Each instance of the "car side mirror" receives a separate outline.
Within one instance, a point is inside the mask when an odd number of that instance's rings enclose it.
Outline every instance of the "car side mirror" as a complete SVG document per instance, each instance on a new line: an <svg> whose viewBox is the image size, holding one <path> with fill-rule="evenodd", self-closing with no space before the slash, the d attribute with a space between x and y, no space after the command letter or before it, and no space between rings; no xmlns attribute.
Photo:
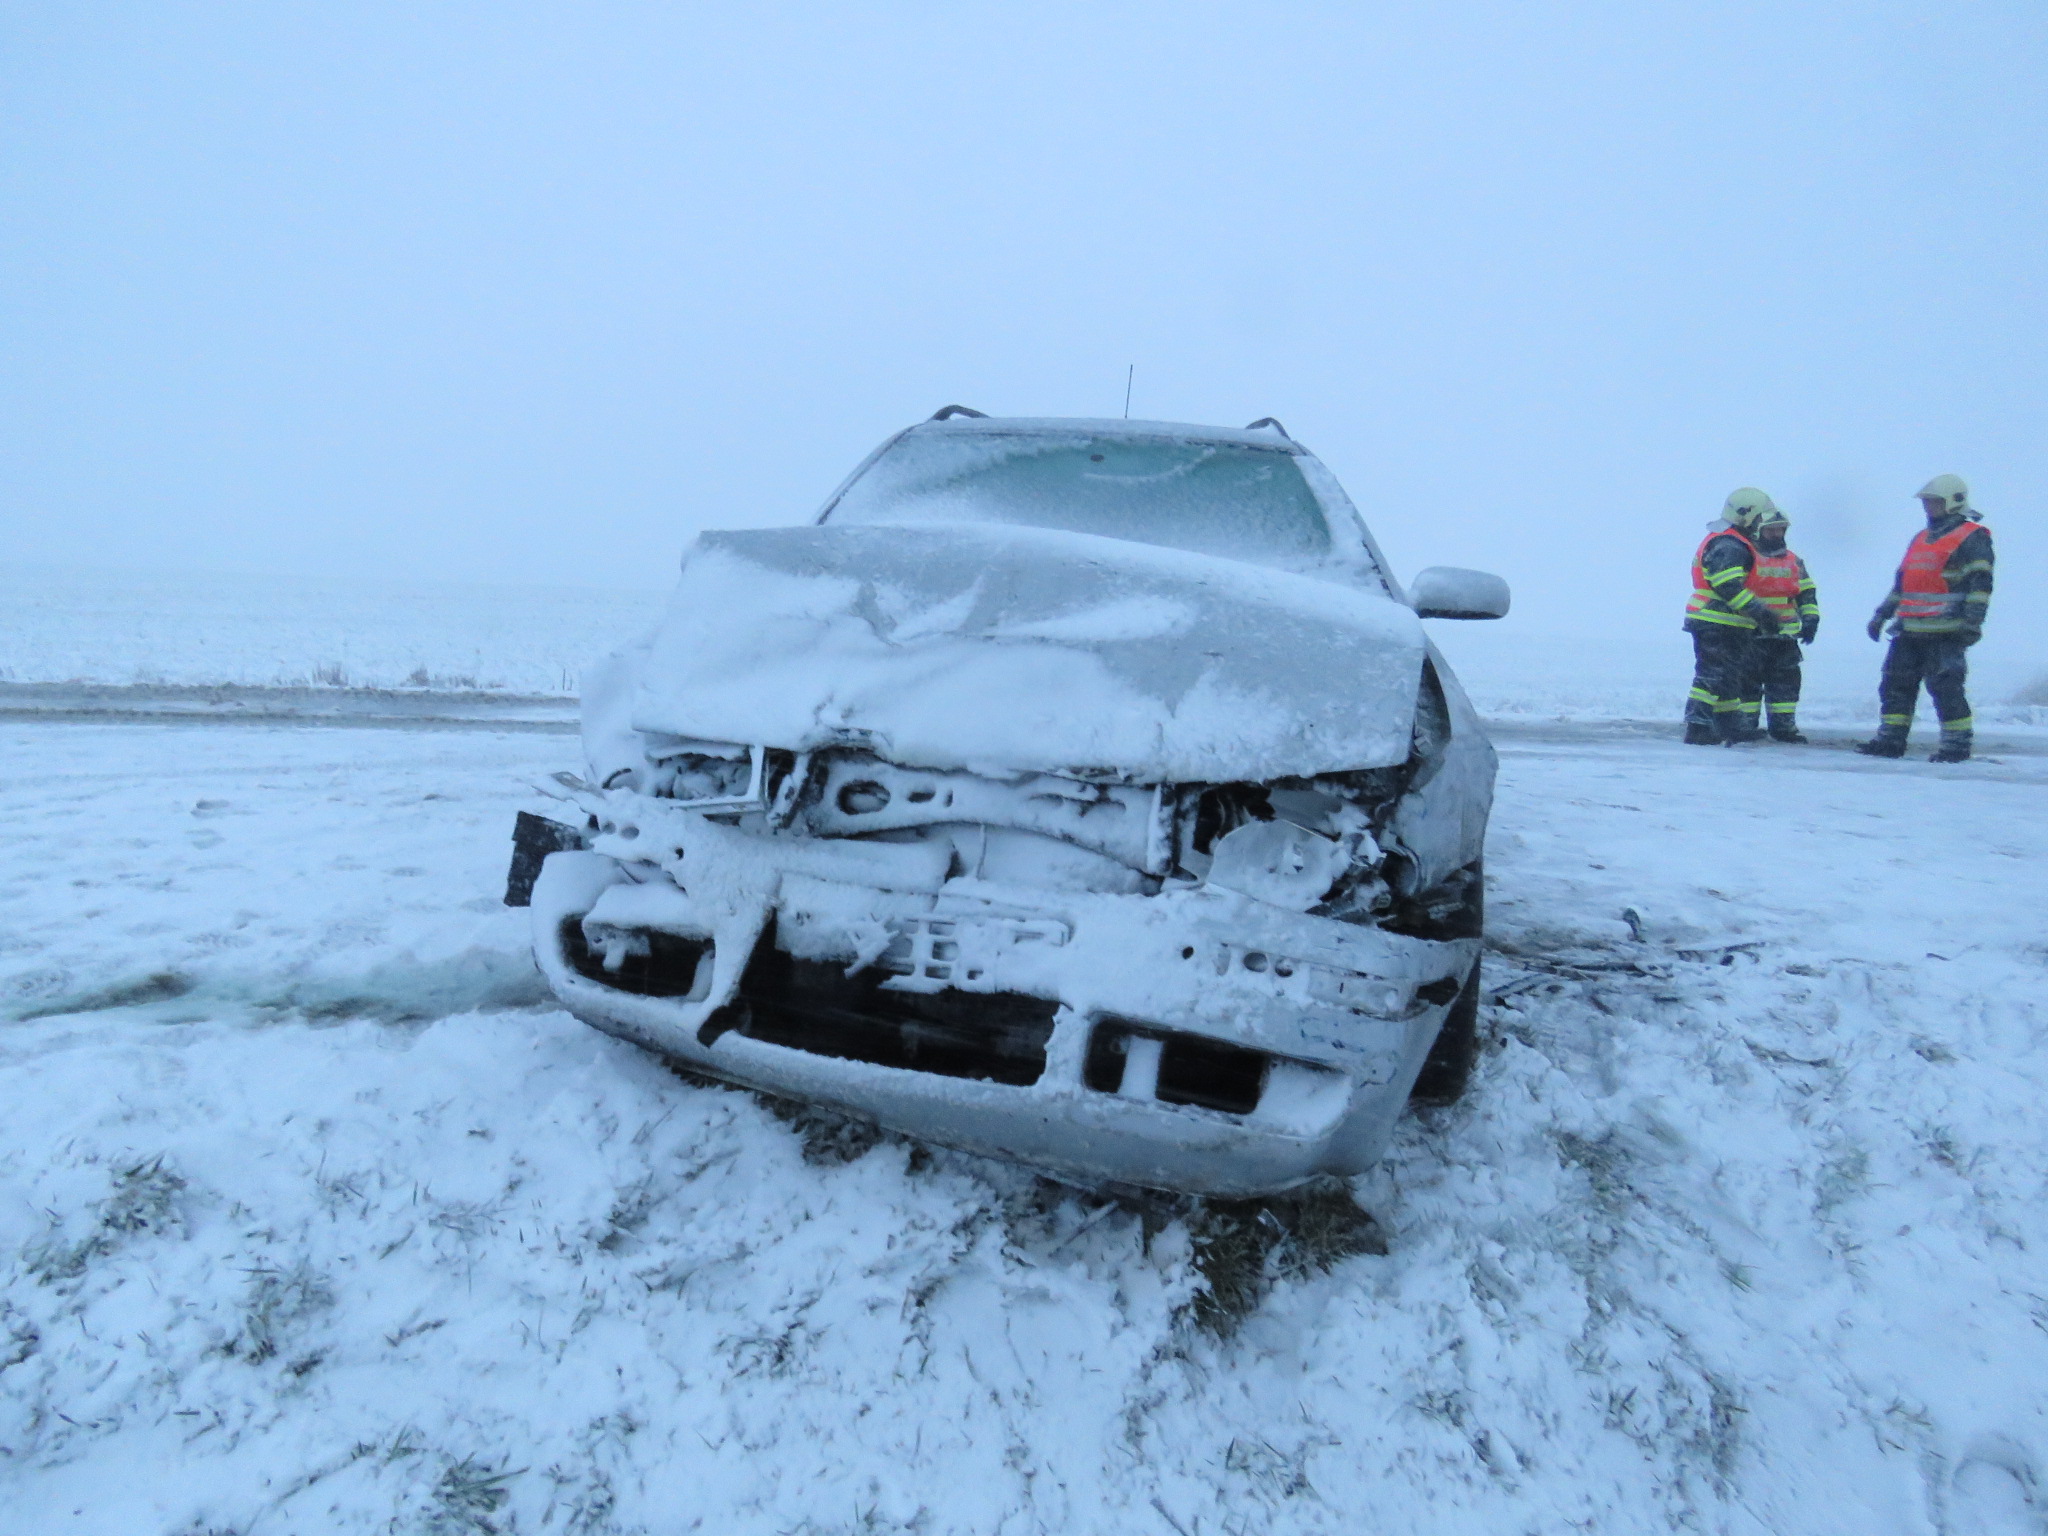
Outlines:
<svg viewBox="0 0 2048 1536"><path fill-rule="evenodd" d="M1418 572L1408 587L1409 603L1421 618L1496 619L1508 614L1511 598L1507 582L1497 575L1461 568L1431 567Z"/></svg>

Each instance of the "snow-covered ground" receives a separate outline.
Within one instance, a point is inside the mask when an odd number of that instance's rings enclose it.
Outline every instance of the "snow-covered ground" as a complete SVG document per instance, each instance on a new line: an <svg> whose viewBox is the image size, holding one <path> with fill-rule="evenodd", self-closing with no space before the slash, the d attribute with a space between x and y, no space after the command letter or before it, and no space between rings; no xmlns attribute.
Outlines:
<svg viewBox="0 0 2048 1536"><path fill-rule="evenodd" d="M1706 751L1584 728L1506 732L1492 853L1489 1050L1465 1104L1406 1124L1388 1164L1355 1190L1386 1230L1388 1254L1277 1269L1265 1300L1226 1338L1196 1324L1196 1231L1047 1186L1007 1166L794 1124L748 1094L691 1084L547 1005L524 954L523 915L499 906L508 823L531 778L572 763L560 736L259 726L0 722L0 1083L0 1527L27 1532L877 1532L1634 1531L2014 1533L2048 1529L2048 1156L2039 1111L2048 1096L2046 756L1946 768L1860 760L1837 748Z"/></svg>

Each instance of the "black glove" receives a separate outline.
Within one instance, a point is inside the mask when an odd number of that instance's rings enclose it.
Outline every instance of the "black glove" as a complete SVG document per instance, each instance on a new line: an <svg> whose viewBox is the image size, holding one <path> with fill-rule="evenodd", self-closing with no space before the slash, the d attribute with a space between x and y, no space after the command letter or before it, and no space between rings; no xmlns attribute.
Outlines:
<svg viewBox="0 0 2048 1536"><path fill-rule="evenodd" d="M1867 635L1873 641L1879 640L1887 616L1880 612L1872 616L1866 628Z"/></svg>
<svg viewBox="0 0 2048 1536"><path fill-rule="evenodd" d="M1958 632L1957 637L1962 647L1966 648L1974 645L1981 640L1981 630L1974 628L1964 628Z"/></svg>
<svg viewBox="0 0 2048 1536"><path fill-rule="evenodd" d="M1817 636L1818 620L1813 618L1808 618L1802 623L1801 632L1799 638L1802 645L1811 645Z"/></svg>
<svg viewBox="0 0 2048 1536"><path fill-rule="evenodd" d="M1777 637L1781 632L1776 616L1767 608L1758 603L1753 602L1743 611L1755 622L1757 635L1767 638Z"/></svg>

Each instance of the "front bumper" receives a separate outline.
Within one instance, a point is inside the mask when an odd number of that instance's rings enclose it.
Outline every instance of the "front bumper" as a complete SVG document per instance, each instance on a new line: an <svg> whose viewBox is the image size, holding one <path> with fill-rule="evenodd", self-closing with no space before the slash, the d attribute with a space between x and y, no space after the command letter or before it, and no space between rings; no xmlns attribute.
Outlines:
<svg viewBox="0 0 2048 1536"><path fill-rule="evenodd" d="M1313 918L1211 888L1135 896L1026 890L953 879L936 890L903 891L784 871L750 922L708 921L660 868L572 850L549 855L531 897L536 957L554 992L578 1018L701 1072L774 1093L833 1105L913 1136L1033 1164L1067 1180L1236 1196L1280 1191L1318 1175L1359 1172L1380 1156L1447 1010L1478 954L1478 940L1434 942Z"/></svg>

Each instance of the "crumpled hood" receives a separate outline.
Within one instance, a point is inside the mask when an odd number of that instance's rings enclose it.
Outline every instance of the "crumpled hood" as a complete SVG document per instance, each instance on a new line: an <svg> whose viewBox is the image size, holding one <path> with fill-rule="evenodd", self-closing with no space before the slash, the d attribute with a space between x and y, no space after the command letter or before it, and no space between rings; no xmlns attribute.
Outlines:
<svg viewBox="0 0 2048 1536"><path fill-rule="evenodd" d="M1258 780L1394 764L1405 759L1425 642L1415 613L1383 595L1284 572L1100 537L1034 529L960 525L943 527L831 526L703 533L686 554L679 588L641 663L631 705L634 728L798 751L858 741L898 764L986 773L1114 771L1141 783Z"/></svg>

